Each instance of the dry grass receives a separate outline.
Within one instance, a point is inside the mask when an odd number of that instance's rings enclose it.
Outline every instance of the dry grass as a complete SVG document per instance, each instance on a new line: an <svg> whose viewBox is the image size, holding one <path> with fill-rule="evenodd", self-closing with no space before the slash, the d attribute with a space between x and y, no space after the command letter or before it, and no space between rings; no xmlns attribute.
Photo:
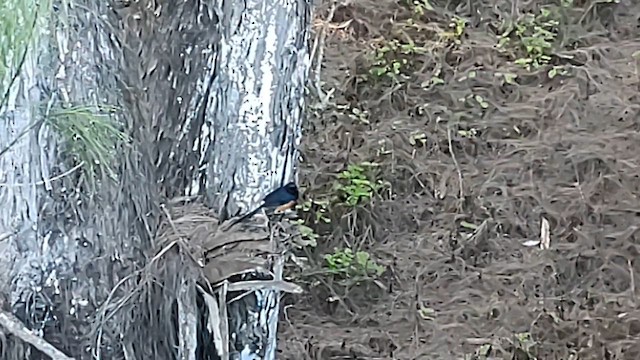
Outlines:
<svg viewBox="0 0 640 360"><path fill-rule="evenodd" d="M307 225L318 233L316 248L300 251L311 259L307 269L292 266L292 275L309 280L307 296L293 298L281 334L282 358L450 359L477 358L514 356L519 359L630 359L638 356L640 323L635 291L640 266L637 262L640 160L635 148L638 141L638 76L633 55L640 45L636 32L638 6L625 2L607 4L585 1L547 3L547 8L532 3L473 3L473 10L466 3L429 1L433 8L420 15L396 1L357 1L335 7L330 21L322 20L331 12L329 3L317 13L316 31L327 30L320 80L331 97L311 109L304 142L303 187L308 198L333 199L337 175L350 164L377 163L371 178L390 184L370 200L352 208L331 200L324 213L331 225L313 221L320 206L303 213ZM324 266L322 255L336 248L350 247L368 252L387 269L378 282L384 286L335 283L333 277L312 275ZM406 46L383 60L393 69L395 60L401 64L397 78L373 76L369 71L376 63L374 50L394 39ZM534 14L533 26L511 33L509 44L498 47L505 22L526 23L525 12ZM550 250L524 246L540 239L542 219L548 220ZM541 67L525 69L526 59L539 60ZM540 16L541 7L552 12L546 19ZM557 18L557 25L543 24Z"/></svg>

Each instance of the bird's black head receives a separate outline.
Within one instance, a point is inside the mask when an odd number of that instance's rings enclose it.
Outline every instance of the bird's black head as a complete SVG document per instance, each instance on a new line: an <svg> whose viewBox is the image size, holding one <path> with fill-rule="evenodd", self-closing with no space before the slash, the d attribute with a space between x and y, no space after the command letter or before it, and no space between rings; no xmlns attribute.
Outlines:
<svg viewBox="0 0 640 360"><path fill-rule="evenodd" d="M284 187L284 188L288 193L292 195L297 199L299 196L299 192L297 187L295 183L293 182L288 182Z"/></svg>

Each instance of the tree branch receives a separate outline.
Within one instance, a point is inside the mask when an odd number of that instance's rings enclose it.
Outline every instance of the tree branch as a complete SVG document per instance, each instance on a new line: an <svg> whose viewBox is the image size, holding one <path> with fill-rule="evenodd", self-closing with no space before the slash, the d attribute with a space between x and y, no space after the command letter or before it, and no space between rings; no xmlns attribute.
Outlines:
<svg viewBox="0 0 640 360"><path fill-rule="evenodd" d="M54 360L72 360L74 359L67 356L48 342L40 337L36 335L16 318L12 315L4 311L0 310L0 326L4 328L6 332L12 334L25 342L30 344Z"/></svg>

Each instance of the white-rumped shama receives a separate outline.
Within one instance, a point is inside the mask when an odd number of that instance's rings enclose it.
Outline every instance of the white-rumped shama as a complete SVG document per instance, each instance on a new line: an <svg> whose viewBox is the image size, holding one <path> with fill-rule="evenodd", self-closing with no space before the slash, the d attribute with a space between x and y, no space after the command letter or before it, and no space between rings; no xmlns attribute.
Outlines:
<svg viewBox="0 0 640 360"><path fill-rule="evenodd" d="M275 213L283 212L294 207L297 202L299 194L297 186L294 182L290 182L285 185L278 188L265 196L261 205L233 222L230 226L232 226L250 217L255 214L261 209L275 209Z"/></svg>

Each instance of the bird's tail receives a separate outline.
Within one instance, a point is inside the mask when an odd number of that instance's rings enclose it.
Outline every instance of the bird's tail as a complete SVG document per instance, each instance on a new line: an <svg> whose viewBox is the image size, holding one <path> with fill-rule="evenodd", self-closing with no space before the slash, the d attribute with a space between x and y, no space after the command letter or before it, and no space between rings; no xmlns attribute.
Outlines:
<svg viewBox="0 0 640 360"><path fill-rule="evenodd" d="M252 216L258 212L262 207L262 206L257 207L257 208L235 220L229 225L229 227L233 226L238 223Z"/></svg>

